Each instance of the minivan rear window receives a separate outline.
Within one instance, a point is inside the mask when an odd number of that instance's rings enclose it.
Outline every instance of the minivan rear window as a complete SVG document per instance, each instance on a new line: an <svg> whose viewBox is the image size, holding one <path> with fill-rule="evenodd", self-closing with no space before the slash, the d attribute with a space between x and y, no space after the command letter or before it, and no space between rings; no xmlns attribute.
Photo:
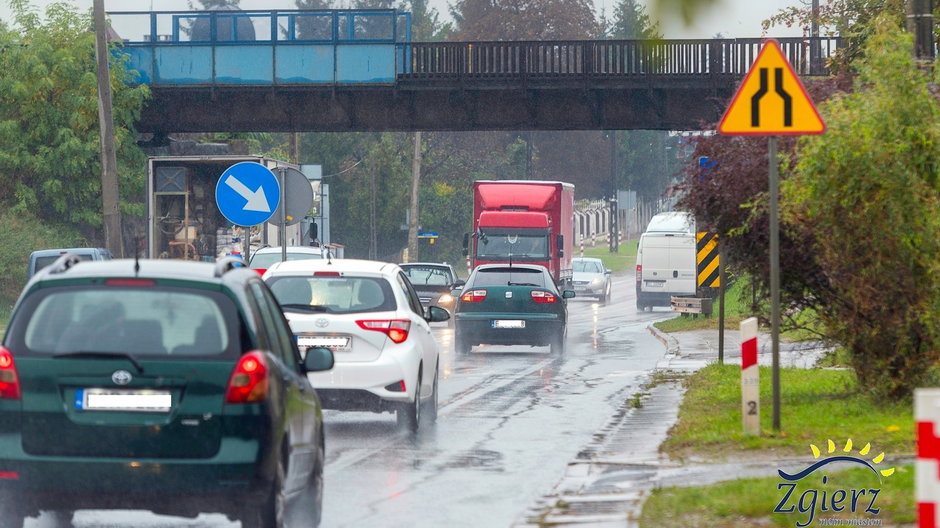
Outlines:
<svg viewBox="0 0 940 528"><path fill-rule="evenodd" d="M221 293L182 288L146 287L66 287L36 292L17 312L29 315L27 320L12 327L12 340L19 343L30 353L49 355L77 352L113 352L130 353L136 356L161 355L206 357L220 356L237 347L238 314L231 300Z"/></svg>

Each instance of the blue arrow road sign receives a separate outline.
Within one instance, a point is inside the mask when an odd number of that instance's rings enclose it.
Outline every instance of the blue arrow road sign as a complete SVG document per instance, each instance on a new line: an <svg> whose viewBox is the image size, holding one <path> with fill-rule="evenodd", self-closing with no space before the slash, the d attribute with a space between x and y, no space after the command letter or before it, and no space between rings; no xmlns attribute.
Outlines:
<svg viewBox="0 0 940 528"><path fill-rule="evenodd" d="M235 225L244 226L254 226L265 222L271 217L278 206L281 194L277 178L272 171L259 163L251 162L242 162L231 166L223 172L216 185L216 203L223 216Z"/></svg>

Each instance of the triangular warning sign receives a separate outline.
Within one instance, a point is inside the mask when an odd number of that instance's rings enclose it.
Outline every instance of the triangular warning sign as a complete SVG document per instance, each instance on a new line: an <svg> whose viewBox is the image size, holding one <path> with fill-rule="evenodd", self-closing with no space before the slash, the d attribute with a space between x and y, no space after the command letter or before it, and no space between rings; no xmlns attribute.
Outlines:
<svg viewBox="0 0 940 528"><path fill-rule="evenodd" d="M820 134L825 131L826 126L802 84L775 40L767 40L763 46L757 58L742 82L718 126L719 133L727 135L797 135Z"/></svg>

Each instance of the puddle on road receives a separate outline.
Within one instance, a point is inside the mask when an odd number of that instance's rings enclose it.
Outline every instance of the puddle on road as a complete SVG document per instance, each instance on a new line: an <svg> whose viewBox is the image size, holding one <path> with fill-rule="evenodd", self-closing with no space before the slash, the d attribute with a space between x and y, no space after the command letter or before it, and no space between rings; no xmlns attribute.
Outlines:
<svg viewBox="0 0 940 528"><path fill-rule="evenodd" d="M503 455L499 452L487 450L472 450L453 457L444 464L440 469L458 469L462 468L475 469L480 469L490 471L503 471Z"/></svg>

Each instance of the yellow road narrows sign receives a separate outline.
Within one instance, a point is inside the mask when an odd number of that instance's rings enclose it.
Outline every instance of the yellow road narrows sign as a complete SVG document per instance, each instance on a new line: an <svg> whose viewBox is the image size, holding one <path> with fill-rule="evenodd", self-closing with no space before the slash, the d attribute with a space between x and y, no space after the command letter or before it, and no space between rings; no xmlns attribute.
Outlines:
<svg viewBox="0 0 940 528"><path fill-rule="evenodd" d="M727 135L803 135L824 133L826 127L810 97L775 40L768 40L764 44L757 58L742 82L718 126L719 133Z"/></svg>

